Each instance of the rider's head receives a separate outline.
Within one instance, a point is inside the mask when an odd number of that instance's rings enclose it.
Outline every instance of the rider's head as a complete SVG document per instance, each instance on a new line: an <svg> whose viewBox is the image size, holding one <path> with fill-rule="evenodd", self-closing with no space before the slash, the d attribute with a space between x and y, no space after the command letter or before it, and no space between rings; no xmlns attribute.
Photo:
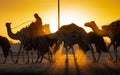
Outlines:
<svg viewBox="0 0 120 75"><path fill-rule="evenodd" d="M39 17L40 16L36 13L35 12L34 16L37 20Z"/></svg>

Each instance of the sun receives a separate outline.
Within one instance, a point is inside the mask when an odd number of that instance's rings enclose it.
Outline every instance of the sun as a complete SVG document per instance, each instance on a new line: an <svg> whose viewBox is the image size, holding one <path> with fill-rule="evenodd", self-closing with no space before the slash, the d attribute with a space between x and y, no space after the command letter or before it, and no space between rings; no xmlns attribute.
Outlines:
<svg viewBox="0 0 120 75"><path fill-rule="evenodd" d="M87 22L91 20L85 16L87 15L83 15L79 16L74 12L67 13L63 12L65 13L61 13L60 18L60 27L64 25L65 25L69 24L74 23L79 26L84 28L87 32L91 31L91 29L87 27L83 26L85 25L83 24ZM50 24L50 28L51 32L56 32L58 29L58 17L54 17L53 19L51 18L50 22L49 20ZM54 16L54 15L53 14L53 16Z"/></svg>

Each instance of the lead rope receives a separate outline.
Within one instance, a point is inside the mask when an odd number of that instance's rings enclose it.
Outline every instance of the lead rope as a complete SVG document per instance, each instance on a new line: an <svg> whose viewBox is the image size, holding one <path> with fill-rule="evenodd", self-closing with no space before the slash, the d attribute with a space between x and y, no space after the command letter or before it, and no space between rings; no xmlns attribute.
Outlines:
<svg viewBox="0 0 120 75"><path fill-rule="evenodd" d="M27 21L20 24L10 29L14 29L17 28L22 25L26 23L36 21L34 20L29 20L31 21Z"/></svg>

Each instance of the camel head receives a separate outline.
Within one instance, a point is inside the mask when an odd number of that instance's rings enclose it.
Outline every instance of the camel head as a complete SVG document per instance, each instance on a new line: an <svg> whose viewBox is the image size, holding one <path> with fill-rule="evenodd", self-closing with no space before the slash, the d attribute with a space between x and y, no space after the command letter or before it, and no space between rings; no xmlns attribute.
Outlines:
<svg viewBox="0 0 120 75"><path fill-rule="evenodd" d="M91 21L91 22L84 23L86 24L84 26L88 27L92 27L96 26L96 25L95 21Z"/></svg>
<svg viewBox="0 0 120 75"><path fill-rule="evenodd" d="M6 27L10 27L11 23L6 23Z"/></svg>

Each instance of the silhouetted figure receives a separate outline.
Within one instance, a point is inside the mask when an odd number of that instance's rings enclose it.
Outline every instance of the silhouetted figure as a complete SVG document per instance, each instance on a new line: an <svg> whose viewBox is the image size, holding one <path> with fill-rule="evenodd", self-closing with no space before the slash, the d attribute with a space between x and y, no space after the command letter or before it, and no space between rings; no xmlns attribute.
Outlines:
<svg viewBox="0 0 120 75"><path fill-rule="evenodd" d="M28 28L30 37L34 37L39 36L44 34L44 31L42 29L42 19L37 15L39 14L35 13L34 16L36 20L35 22L32 22Z"/></svg>
<svg viewBox="0 0 120 75"><path fill-rule="evenodd" d="M3 54L5 58L3 63L6 63L7 58L9 53L11 54L12 61L14 62L13 57L11 49L10 51L11 46L7 38L0 36L0 45L2 49L3 53Z"/></svg>
<svg viewBox="0 0 120 75"><path fill-rule="evenodd" d="M115 56L116 58L114 62L116 63L118 59L117 49L120 45L120 20L116 20L118 21L114 21L108 25L106 25L102 26L102 29L108 33L107 35L111 38L111 42L109 46L108 47L109 49L112 44L114 47Z"/></svg>
<svg viewBox="0 0 120 75"><path fill-rule="evenodd" d="M108 48L107 47L105 42L102 36L98 35L94 32L89 32L88 34L90 38L91 42L91 44L95 44L96 51L99 53L97 60L98 61L99 61L101 54L101 52L109 53L108 54L109 57L107 58L111 57L109 58L112 59L112 56Z"/></svg>
<svg viewBox="0 0 120 75"><path fill-rule="evenodd" d="M94 52L90 42L90 39L86 31L81 27L80 27L73 23L67 25L65 25L61 27L58 31L53 34L48 36L49 38L58 39L57 43L54 49L54 53L57 52L58 48L59 48L61 43L62 43L63 40L64 42L64 47L68 48L67 47L67 46L71 47L75 44L77 44L81 47L79 48L82 48L84 52L89 51L87 50L88 48L91 52L93 57L93 62L97 61L96 60L95 55L94 57ZM66 62L68 62L67 60Z"/></svg>
<svg viewBox="0 0 120 75"><path fill-rule="evenodd" d="M44 36L33 37L29 44L31 45L31 49L32 48L35 50L37 50L37 60L35 62L36 64L39 60L40 57L40 63L41 63L45 54L48 53L49 57L48 55L48 59L51 63L52 57L52 52L50 51L50 47L52 47L57 40L52 39L48 38L48 35L42 35Z"/></svg>
<svg viewBox="0 0 120 75"><path fill-rule="evenodd" d="M11 23L6 23L7 32L9 37L15 40L19 40L21 42L20 49L18 51L16 63L18 62L18 59L21 52L22 48L24 48L24 50L28 52L29 51L33 51L31 50L30 49L32 48L29 46L29 41L31 40L28 40L34 37L38 37L37 36L33 34L36 33L36 28L34 33L34 30L32 30L31 31L32 27L33 26L34 28L34 22L32 23L33 25L29 25L31 26L30 27L31 28L29 29L29 27L29 26L24 28L23 28L19 31L15 33L12 32L11 27ZM42 35L45 35L45 33L42 33ZM40 31L43 32L42 28ZM40 33L39 36L41 35ZM31 37L30 35L31 33ZM46 32L46 29L45 30ZM29 31L30 31L30 32L29 33ZM33 31L33 32L32 33L32 31ZM25 50L26 49L28 50ZM29 47L30 47L30 48L29 48Z"/></svg>
<svg viewBox="0 0 120 75"><path fill-rule="evenodd" d="M108 45L108 49L112 44L114 46L114 50L116 55L116 58L114 62L117 62L117 48L120 44L120 38L119 40L120 36L119 38L120 32L119 28L118 27L118 31L114 33L114 31L109 29L109 28L105 28L108 26L101 27L104 28L100 30L97 26L95 22L93 21L85 23L85 26L92 28L93 31L97 34L101 36L108 36L111 40L111 42L109 46ZM113 27L109 27L111 28ZM118 25L117 24L117 26L118 26ZM115 28L116 28L116 27L115 26ZM106 30L107 29L109 30Z"/></svg>
<svg viewBox="0 0 120 75"><path fill-rule="evenodd" d="M36 18L35 24L42 28L42 20L37 13L34 14L35 20Z"/></svg>

